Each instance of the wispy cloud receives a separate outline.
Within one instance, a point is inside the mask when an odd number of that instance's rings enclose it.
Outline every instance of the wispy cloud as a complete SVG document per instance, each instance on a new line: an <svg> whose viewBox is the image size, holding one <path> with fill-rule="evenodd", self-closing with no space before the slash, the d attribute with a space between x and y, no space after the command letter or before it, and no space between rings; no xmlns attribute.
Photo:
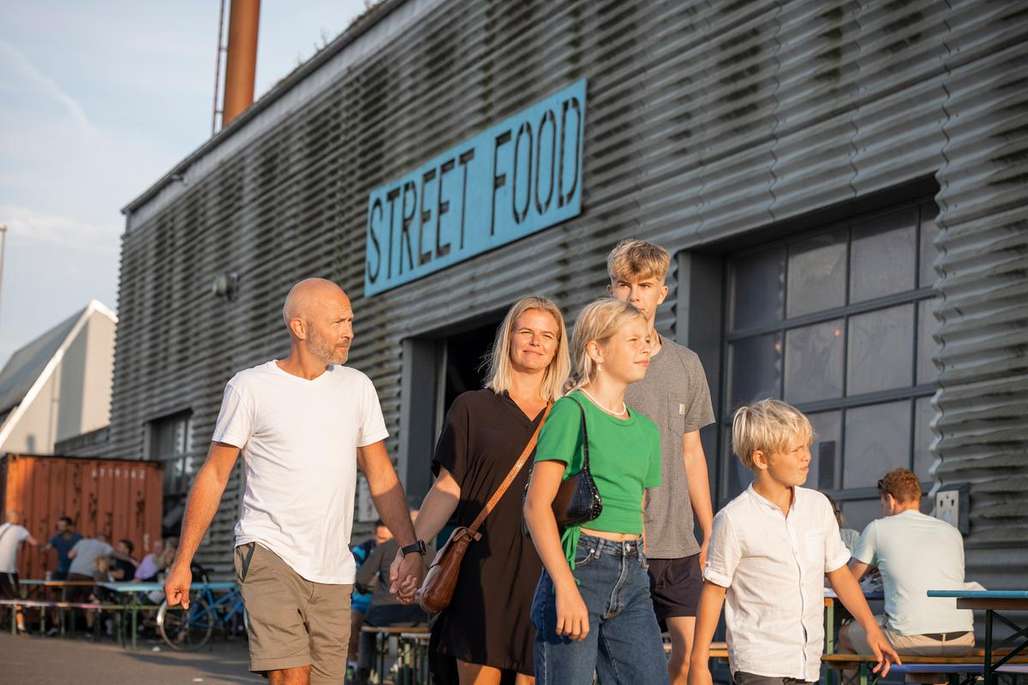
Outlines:
<svg viewBox="0 0 1028 685"><path fill-rule="evenodd" d="M118 228L94 225L69 217L39 212L29 208L7 205L0 205L0 214L9 228L8 238L15 244L40 243L62 248L107 254L117 251L120 232Z"/></svg>
<svg viewBox="0 0 1028 685"><path fill-rule="evenodd" d="M45 96L50 98L61 106L82 133L92 135L96 131L85 110L78 101L63 89L59 84L36 67L26 55L8 42L0 40L0 63L4 63L13 71L16 78L20 77L29 85Z"/></svg>

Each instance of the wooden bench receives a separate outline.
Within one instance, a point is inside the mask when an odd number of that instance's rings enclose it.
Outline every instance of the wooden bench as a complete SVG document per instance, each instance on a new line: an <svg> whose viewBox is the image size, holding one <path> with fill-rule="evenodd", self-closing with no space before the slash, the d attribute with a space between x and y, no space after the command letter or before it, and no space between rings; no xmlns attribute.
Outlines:
<svg viewBox="0 0 1028 685"><path fill-rule="evenodd" d="M965 656L927 656L901 655L902 664L893 665L890 670L890 674L941 674L946 676L950 683L957 685L964 682L972 682L984 672L983 650L977 650ZM857 684L867 685L878 678L871 670L876 663L874 655L865 654L836 654L822 655L822 661L828 668L836 670L857 670ZM999 672L1014 674L1028 673L1028 656L1012 658Z"/></svg>

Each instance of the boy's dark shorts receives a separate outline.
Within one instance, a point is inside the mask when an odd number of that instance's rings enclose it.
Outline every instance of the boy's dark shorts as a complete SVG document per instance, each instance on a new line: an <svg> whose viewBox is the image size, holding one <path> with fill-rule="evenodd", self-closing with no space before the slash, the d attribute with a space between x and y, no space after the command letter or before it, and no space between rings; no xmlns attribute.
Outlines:
<svg viewBox="0 0 1028 685"><path fill-rule="evenodd" d="M695 617L703 584L702 571L699 564L699 554L673 559L648 559L651 594L655 613L662 630L666 630L666 619L673 617Z"/></svg>

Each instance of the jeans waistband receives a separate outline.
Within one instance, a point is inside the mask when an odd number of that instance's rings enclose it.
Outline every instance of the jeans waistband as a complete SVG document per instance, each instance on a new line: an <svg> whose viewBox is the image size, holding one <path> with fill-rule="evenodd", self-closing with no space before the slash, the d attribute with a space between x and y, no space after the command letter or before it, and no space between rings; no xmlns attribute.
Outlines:
<svg viewBox="0 0 1028 685"><path fill-rule="evenodd" d="M619 542L605 539L583 533L580 538L579 545L586 545L592 549L596 549L599 552L619 556L633 557L638 556L642 553L642 540L634 540Z"/></svg>

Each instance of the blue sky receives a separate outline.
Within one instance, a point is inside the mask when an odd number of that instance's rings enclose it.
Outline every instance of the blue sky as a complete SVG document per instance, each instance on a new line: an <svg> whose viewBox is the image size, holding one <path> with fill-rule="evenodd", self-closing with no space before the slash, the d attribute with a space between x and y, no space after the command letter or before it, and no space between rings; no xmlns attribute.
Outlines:
<svg viewBox="0 0 1028 685"><path fill-rule="evenodd" d="M0 297L0 367L17 348L95 299L116 308L120 238L124 224L119 210L209 137L220 0L133 1L101 0L0 0L0 223L9 225ZM261 14L256 91L257 98L365 10L365 0L263 0Z"/></svg>

